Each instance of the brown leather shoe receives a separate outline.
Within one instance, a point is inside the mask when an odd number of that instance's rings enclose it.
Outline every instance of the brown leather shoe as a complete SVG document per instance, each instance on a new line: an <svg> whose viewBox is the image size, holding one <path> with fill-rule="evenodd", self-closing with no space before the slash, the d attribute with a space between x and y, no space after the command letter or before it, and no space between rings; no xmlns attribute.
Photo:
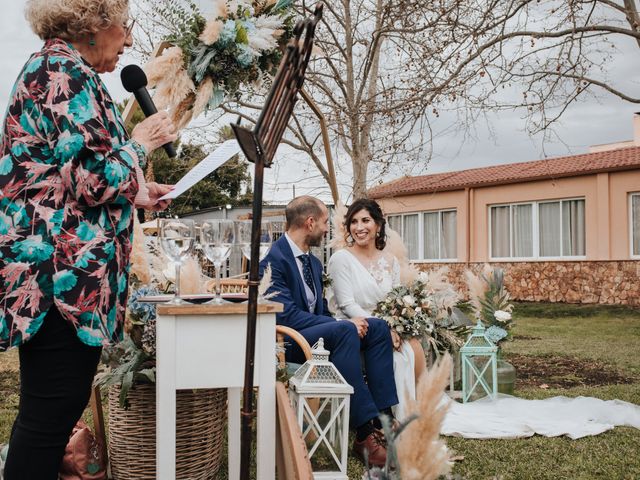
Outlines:
<svg viewBox="0 0 640 480"><path fill-rule="evenodd" d="M353 452L366 466L367 462L366 459L368 459L368 465L373 466L384 467L386 462L387 454L383 435L377 430L376 430L360 442L354 439Z"/></svg>

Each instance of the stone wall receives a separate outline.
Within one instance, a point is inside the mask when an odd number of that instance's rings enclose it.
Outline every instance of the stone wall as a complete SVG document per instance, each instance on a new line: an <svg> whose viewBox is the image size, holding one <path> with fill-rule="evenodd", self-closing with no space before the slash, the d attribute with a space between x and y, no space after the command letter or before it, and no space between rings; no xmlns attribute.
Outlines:
<svg viewBox="0 0 640 480"><path fill-rule="evenodd" d="M578 303L622 304L640 307L640 260L631 261L575 261L553 262L497 262L493 264L505 270L505 286L515 300ZM482 269L484 263L416 263L418 270L431 271L445 266L449 268L448 277L454 286L466 294L467 290L464 280L464 271L469 268L476 272Z"/></svg>

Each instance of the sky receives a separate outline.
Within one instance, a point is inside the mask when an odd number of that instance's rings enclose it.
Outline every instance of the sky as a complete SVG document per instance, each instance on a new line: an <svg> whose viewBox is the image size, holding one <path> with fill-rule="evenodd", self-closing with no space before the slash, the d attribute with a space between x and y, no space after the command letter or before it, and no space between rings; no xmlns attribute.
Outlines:
<svg viewBox="0 0 640 480"><path fill-rule="evenodd" d="M633 139L632 116L635 111L640 111L640 105L633 105L612 97L602 96L598 101L594 100L575 104L568 109L555 129L553 140L545 140L542 135L530 136L525 130L525 122L520 112L504 112L490 116L490 128L483 121L474 125L472 138L464 138L458 133L437 137L433 143L433 156L429 161L427 173L436 173L501 164L534 160L557 156L586 153L589 146ZM4 114L13 83L29 55L40 48L42 43L32 32L23 15L25 0L3 0L3 11L0 17L0 31L2 50L0 61L0 111ZM326 200L330 198L328 188L309 159L280 147L272 169L266 171L264 199L272 203L286 203L293 195L310 194ZM637 45L625 44L619 48L628 53L606 66L611 77L624 79L629 90L637 95L640 85L640 57ZM102 76L111 94L118 102L127 98L127 92L122 88L119 78L119 71L127 62L126 57L115 72ZM336 169L342 197L347 199L351 177L348 166ZM382 179L370 178L370 183L375 184L379 180L390 180L394 177Z"/></svg>

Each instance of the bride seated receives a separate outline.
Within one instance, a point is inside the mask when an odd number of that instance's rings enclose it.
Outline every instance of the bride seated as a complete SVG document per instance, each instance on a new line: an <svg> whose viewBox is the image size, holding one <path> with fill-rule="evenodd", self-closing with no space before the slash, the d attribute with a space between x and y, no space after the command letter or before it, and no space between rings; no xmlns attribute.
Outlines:
<svg viewBox="0 0 640 480"><path fill-rule="evenodd" d="M392 289L400 284L400 264L397 258L385 248L387 241L387 236L385 231L386 221L377 202L367 199L358 199L348 208L344 221L346 246L333 254L329 260L328 272L332 280L334 314L337 318L372 317L372 312L379 301L383 300ZM424 351L418 338L403 342L393 329L391 332L394 345L394 374L399 402L394 412L396 418L402 418L406 395L415 400L415 386L418 379L427 367Z"/></svg>

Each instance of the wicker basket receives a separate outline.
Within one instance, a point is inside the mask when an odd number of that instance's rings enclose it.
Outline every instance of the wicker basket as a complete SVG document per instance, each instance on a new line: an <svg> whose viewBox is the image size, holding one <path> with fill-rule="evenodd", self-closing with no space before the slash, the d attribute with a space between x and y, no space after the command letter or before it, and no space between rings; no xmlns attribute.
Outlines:
<svg viewBox="0 0 640 480"><path fill-rule="evenodd" d="M182 390L177 392L176 417L177 426L176 445L176 479L201 480L213 479L219 469L223 446L224 431L226 423L226 389L208 389L204 390ZM119 406L120 387L111 387L108 394L109 412L109 454L113 480L152 480L156 478L156 420L155 385L137 385L130 390L128 397L130 408L125 410Z"/></svg>

